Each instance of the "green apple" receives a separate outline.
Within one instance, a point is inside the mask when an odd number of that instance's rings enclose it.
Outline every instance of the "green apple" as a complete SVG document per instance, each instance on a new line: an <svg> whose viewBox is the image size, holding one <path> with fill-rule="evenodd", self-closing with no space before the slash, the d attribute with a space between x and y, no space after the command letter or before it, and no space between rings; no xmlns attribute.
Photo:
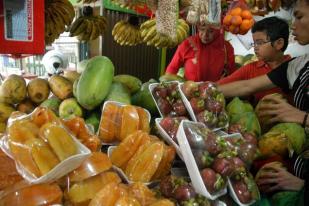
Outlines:
<svg viewBox="0 0 309 206"><path fill-rule="evenodd" d="M83 115L83 110L81 106L80 106L75 98L70 98L62 101L59 107L59 116L62 118L70 118L75 116L82 117Z"/></svg>

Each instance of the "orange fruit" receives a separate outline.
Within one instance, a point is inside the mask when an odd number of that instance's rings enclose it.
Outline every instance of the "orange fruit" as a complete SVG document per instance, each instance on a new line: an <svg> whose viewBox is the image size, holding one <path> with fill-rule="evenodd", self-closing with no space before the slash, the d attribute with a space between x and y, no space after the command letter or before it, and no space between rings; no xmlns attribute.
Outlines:
<svg viewBox="0 0 309 206"><path fill-rule="evenodd" d="M239 7L237 7L233 9L230 11L230 13L232 16L236 16L236 15L240 16L242 12L242 9Z"/></svg>
<svg viewBox="0 0 309 206"><path fill-rule="evenodd" d="M223 24L228 26L232 24L231 23L232 15L227 14L224 18L223 20Z"/></svg>
<svg viewBox="0 0 309 206"><path fill-rule="evenodd" d="M239 27L234 25L230 25L232 26L229 26L229 31L233 34L238 34L239 32Z"/></svg>
<svg viewBox="0 0 309 206"><path fill-rule="evenodd" d="M244 19L252 19L252 15L250 11L248 10L243 10L241 13L241 17Z"/></svg>
<svg viewBox="0 0 309 206"><path fill-rule="evenodd" d="M240 31L243 32L247 32L252 26L250 20L246 19L244 19L241 24L240 27Z"/></svg>
<svg viewBox="0 0 309 206"><path fill-rule="evenodd" d="M231 19L231 24L237 26L241 25L242 23L242 18L241 17L237 15L238 16L233 16Z"/></svg>

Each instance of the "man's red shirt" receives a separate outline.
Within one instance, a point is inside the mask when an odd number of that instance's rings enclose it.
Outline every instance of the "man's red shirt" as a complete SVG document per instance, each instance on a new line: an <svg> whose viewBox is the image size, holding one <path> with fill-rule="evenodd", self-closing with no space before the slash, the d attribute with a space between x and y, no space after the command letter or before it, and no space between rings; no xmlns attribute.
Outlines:
<svg viewBox="0 0 309 206"><path fill-rule="evenodd" d="M252 79L253 78L266 74L272 70L272 69L268 64L263 61L255 61L240 68L232 74L224 78L219 80L217 83L219 84L223 84L230 83L235 81ZM256 101L260 100L260 99L269 94L274 93L283 93L281 89L277 87L274 88L255 93L254 96ZM291 59L290 55L285 55L284 57L284 61Z"/></svg>
<svg viewBox="0 0 309 206"><path fill-rule="evenodd" d="M221 35L212 42L208 44L203 44L197 34L188 38L183 42L179 45L171 61L166 70L166 73L177 74L180 67L184 66L185 70L185 77L187 80L198 81L216 81L220 79L224 71L225 61L225 55L227 55L226 58L227 63L226 68L228 75L232 73L236 70L234 56L234 50L230 43L224 40L223 34ZM226 48L226 52L225 53L224 44Z"/></svg>

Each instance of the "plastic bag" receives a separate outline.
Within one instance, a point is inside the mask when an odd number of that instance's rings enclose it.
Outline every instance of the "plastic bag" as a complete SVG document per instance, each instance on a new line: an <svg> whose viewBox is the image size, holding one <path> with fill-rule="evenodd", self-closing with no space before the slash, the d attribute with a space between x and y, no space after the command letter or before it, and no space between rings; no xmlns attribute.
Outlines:
<svg viewBox="0 0 309 206"><path fill-rule="evenodd" d="M250 30L254 23L254 19L253 19L251 11L248 8L244 0L239 0L241 1L236 1L231 4L227 13L223 20L223 23L225 30L230 32L234 34L239 34L243 35L247 33Z"/></svg>
<svg viewBox="0 0 309 206"><path fill-rule="evenodd" d="M213 26L220 27L221 23L221 0L208 0L208 23L212 25ZM201 24L204 22L200 22Z"/></svg>
<svg viewBox="0 0 309 206"><path fill-rule="evenodd" d="M74 205L88 205L98 191L104 187L104 185L108 184L112 182L116 183L120 183L121 179L116 172L111 170L112 164L108 157L105 153L99 152L94 152L77 168L68 174L65 179L65 200L70 203Z"/></svg>
<svg viewBox="0 0 309 206"><path fill-rule="evenodd" d="M43 183L48 181L55 180L63 176L78 167L81 163L91 152L83 145L63 126L61 122L52 111L47 108L38 107L30 115L15 115L8 122L7 133L5 137L1 139L1 146L2 150L14 159L17 167L19 174L24 177L27 181L35 183Z"/></svg>
<svg viewBox="0 0 309 206"><path fill-rule="evenodd" d="M47 205L62 204L62 198L63 194L61 189L58 185L54 183L50 184L42 184L32 185L23 181L15 184L7 188L1 193L0 198L0 205L15 205L13 206L22 205Z"/></svg>
<svg viewBox="0 0 309 206"><path fill-rule="evenodd" d="M74 117L72 118L63 120L65 126L76 136L78 140L91 150L92 152L99 151L101 148L101 140L95 135L93 133L88 127L85 122L83 118L78 117Z"/></svg>

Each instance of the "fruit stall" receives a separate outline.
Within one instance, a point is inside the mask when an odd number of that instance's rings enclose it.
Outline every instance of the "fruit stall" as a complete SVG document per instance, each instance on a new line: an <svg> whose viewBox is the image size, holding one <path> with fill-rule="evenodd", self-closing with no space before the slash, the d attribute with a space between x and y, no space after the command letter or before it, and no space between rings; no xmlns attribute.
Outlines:
<svg viewBox="0 0 309 206"><path fill-rule="evenodd" d="M263 16L291 6L290 1L278 0L245 0L241 1L215 0L200 1L196 0L101 0L45 0L41 6L34 0L29 0L24 3L45 17L41 25L42 32L34 32L32 38L46 45L21 44L21 49L6 50L13 42L5 42L6 48L1 46L0 53L15 58L22 58L32 55L43 55L47 46L51 46L65 31L69 37L75 37L81 45L102 45L100 54L79 60L75 68L39 76L28 78L22 75L10 74L3 79L0 88L0 206L34 206L38 205L91 206L177 206L282 205L287 196L293 196L293 192L279 192L264 197L271 184L260 187L256 183L259 177L271 169L262 166L270 161L273 167L287 170L286 160L294 153L299 155L307 141L304 128L296 123L269 124L266 117L261 118L259 107L270 103L262 98L256 106L241 98L226 99L214 82L200 82L186 81L182 75L163 75L169 53L196 30L196 25L200 23L210 24L234 35L244 35L253 27L255 15ZM149 48L156 56L156 64L148 66L155 68L155 72L138 67L137 73L121 70L117 65L123 60L121 48L127 49L128 53L147 53ZM6 39L3 14L8 19L8 1L0 0L0 39ZM119 59L104 55L107 35L113 39L112 44L117 46ZM239 66L257 60L252 54L245 57L236 56L236 62ZM108 10L124 14L123 18L116 22L111 21L112 15ZM147 80L140 74L152 73L153 77ZM279 94L271 94L286 102L286 98ZM52 67L58 68L61 63L51 62ZM18 45L24 40L14 39ZM130 58L123 63L130 65Z"/></svg>

